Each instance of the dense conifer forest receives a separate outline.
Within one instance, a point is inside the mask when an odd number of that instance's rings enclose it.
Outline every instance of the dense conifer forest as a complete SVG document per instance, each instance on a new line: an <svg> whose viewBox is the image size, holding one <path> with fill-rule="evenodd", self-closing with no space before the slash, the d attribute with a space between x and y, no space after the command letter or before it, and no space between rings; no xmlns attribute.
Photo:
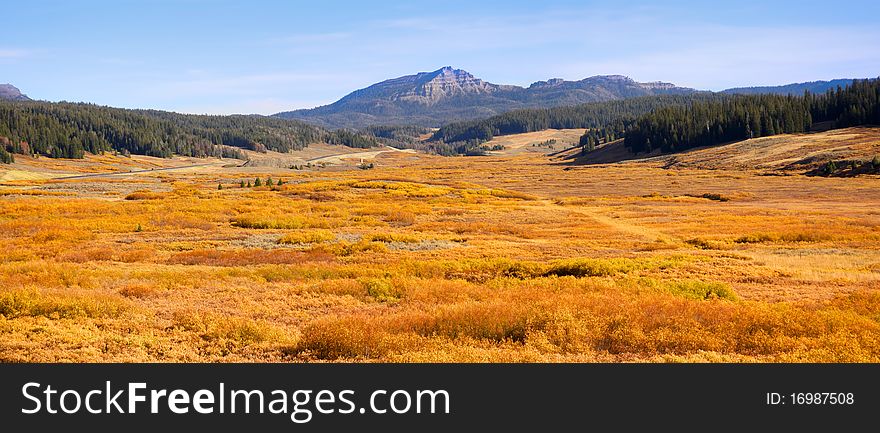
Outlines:
<svg viewBox="0 0 880 433"><path fill-rule="evenodd" d="M375 137L346 130L331 131L302 122L261 116L234 115L230 116L191 115L151 110L129 110L82 103L16 102L0 102L0 162L12 162L14 153L69 158L82 158L85 152L98 153L110 151L164 157L175 155L243 158L241 149L284 152L305 148L309 143L324 142L362 148L376 146L378 142Z"/></svg>
<svg viewBox="0 0 880 433"><path fill-rule="evenodd" d="M826 122L827 128L839 128L858 125L880 124L880 80L856 80L849 87L831 90L819 95L805 93L801 96L763 95L738 95L719 99L705 100L663 107L643 116L628 128L625 135L625 146L634 152L649 152L659 149L663 152L674 152L701 146L708 146L756 137L808 131L815 124Z"/></svg>
<svg viewBox="0 0 880 433"><path fill-rule="evenodd" d="M377 125L361 128L359 131L365 134L384 139L399 145L404 144L412 145L418 141L420 136L430 133L431 129L426 127L411 125Z"/></svg>

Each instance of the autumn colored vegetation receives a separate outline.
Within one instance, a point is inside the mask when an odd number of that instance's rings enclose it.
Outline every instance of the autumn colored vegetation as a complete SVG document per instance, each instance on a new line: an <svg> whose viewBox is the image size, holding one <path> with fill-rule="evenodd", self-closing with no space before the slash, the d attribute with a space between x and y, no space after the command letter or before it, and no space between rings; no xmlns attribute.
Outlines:
<svg viewBox="0 0 880 433"><path fill-rule="evenodd" d="M0 187L0 361L247 361L536 362L707 361L880 362L880 192L875 175L852 178L769 176L746 170L667 169L652 163L564 168L533 154L469 159L391 153L378 158L375 169L339 171L225 168L185 174L151 172L122 178L16 181ZM275 186L241 187L244 182L272 176Z"/></svg>

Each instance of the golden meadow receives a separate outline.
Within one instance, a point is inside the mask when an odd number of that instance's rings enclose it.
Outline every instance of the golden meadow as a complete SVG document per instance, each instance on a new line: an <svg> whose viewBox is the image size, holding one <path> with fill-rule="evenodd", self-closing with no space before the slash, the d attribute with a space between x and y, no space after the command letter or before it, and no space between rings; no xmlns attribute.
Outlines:
<svg viewBox="0 0 880 433"><path fill-rule="evenodd" d="M748 170L664 169L653 163L567 167L538 156L450 158L383 153L372 170L213 169L66 180L6 181L0 192L0 362L379 361L402 362L727 362L880 362L880 197L874 176L845 179L775 176ZM256 178L273 178L273 186L240 187Z"/></svg>

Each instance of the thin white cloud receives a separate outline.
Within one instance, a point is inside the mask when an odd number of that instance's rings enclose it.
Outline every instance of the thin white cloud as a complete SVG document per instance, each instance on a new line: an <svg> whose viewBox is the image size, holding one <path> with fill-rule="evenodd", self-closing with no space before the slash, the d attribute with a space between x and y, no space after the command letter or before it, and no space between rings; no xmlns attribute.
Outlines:
<svg viewBox="0 0 880 433"><path fill-rule="evenodd" d="M16 59L26 57L30 54L30 50L18 49L4 48L0 48L0 59Z"/></svg>

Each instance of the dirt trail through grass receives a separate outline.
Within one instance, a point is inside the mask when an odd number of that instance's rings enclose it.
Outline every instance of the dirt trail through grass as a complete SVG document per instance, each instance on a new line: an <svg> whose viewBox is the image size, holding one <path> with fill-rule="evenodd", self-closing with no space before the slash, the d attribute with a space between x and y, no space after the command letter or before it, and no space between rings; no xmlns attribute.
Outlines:
<svg viewBox="0 0 880 433"><path fill-rule="evenodd" d="M601 224L605 225L621 232L643 238L648 241L655 242L659 241L664 242L678 243L679 240L658 230L634 223L618 216L607 215L608 209L600 207L583 207L574 212L585 215Z"/></svg>

